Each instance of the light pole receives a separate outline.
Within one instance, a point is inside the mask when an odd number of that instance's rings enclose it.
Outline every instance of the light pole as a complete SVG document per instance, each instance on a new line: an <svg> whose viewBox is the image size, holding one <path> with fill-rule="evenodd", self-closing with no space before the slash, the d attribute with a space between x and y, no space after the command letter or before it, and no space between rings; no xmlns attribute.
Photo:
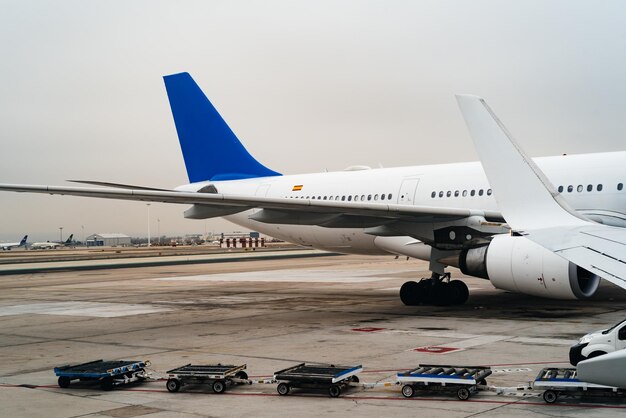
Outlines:
<svg viewBox="0 0 626 418"><path fill-rule="evenodd" d="M151 242L150 223L150 203L147 203L148 222L148 242L147 246L149 247L151 246Z"/></svg>
<svg viewBox="0 0 626 418"><path fill-rule="evenodd" d="M84 225L81 225L82 235L83 246L84 244L85 246L85 238Z"/></svg>
<svg viewBox="0 0 626 418"><path fill-rule="evenodd" d="M60 242L63 242L62 232L63 228L64 227L59 227L60 233Z"/></svg>
<svg viewBox="0 0 626 418"><path fill-rule="evenodd" d="M158 244L160 247L161 243L160 226L160 220L161 219L157 218L157 225L158 229L157 233L158 237Z"/></svg>

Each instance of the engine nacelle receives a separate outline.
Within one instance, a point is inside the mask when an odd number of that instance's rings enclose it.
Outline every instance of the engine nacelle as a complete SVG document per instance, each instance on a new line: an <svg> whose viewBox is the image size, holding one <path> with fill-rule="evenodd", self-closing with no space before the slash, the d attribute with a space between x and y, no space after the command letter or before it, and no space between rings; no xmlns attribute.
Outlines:
<svg viewBox="0 0 626 418"><path fill-rule="evenodd" d="M489 279L496 288L536 296L557 299L587 299L594 295L599 285L600 277L564 259L524 237L505 235L496 235L488 246L466 250L461 253L459 262L462 273L469 275Z"/></svg>

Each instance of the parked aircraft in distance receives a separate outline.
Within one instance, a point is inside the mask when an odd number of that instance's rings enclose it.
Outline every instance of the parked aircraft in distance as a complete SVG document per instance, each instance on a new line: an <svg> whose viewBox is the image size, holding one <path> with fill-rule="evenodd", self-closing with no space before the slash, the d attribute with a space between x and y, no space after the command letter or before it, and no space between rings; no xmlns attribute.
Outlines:
<svg viewBox="0 0 626 418"><path fill-rule="evenodd" d="M0 243L0 248L3 250L10 250L13 248L25 247L27 242L28 235L25 235L20 242L6 243Z"/></svg>
<svg viewBox="0 0 626 418"><path fill-rule="evenodd" d="M186 204L193 205L183 213L186 218L197 219L223 217L237 224L283 240L335 252L365 254L394 254L428 260L432 277L405 283L400 290L400 298L406 305L429 304L463 304L470 292L462 280L451 280L446 266L459 267L464 274L490 280L495 287L525 294L558 299L586 299L592 297L604 275L568 261L524 237L513 236L497 204L482 167L479 162L377 169L358 166L342 171L292 175L283 175L262 165L247 151L188 73L165 76L165 83L190 183L169 190L94 181L83 181L106 188L0 184L0 190ZM578 214L594 221L618 227L626 227L626 192L622 189L626 175L626 152L590 154L537 158L535 162L558 188L558 193Z"/></svg>
<svg viewBox="0 0 626 418"><path fill-rule="evenodd" d="M59 247L68 246L72 245L73 239L73 234L71 234L68 238L68 239L62 242L60 240L59 242L55 241L37 242L30 245L31 250L32 249L55 249Z"/></svg>

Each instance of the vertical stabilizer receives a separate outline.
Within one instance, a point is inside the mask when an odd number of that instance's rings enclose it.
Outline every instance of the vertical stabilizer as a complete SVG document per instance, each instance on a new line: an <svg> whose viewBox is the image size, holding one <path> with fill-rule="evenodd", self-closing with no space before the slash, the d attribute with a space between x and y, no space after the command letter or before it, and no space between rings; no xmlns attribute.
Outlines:
<svg viewBox="0 0 626 418"><path fill-rule="evenodd" d="M230 180L281 175L276 172L267 168L250 155L193 79L187 72L165 76L164 80L182 151L189 179L191 183L209 180Z"/></svg>

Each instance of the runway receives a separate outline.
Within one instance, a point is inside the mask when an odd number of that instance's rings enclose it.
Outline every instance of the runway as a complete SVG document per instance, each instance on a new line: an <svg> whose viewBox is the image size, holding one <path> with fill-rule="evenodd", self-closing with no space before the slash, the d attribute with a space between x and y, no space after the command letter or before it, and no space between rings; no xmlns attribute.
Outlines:
<svg viewBox="0 0 626 418"><path fill-rule="evenodd" d="M480 393L464 402L445 394L403 399L398 386L372 389L354 388L334 400L323 394L296 393L279 398L274 384L233 387L220 396L203 387L186 387L180 393L168 393L162 381L105 392L90 386L59 389L52 369L56 366L99 359L148 359L159 373L189 363L248 364L248 374L257 378L269 377L276 371L299 362L322 362L364 365L363 382L392 381L396 371L417 367L418 363L491 365L495 368L488 384L509 387L526 384L545 366L567 366L569 345L585 333L623 320L626 294L612 285L603 284L597 297L587 302L543 300L496 290L486 280L467 278L472 294L467 305L451 307L405 307L396 295L402 282L427 275L427 263L390 257L350 256L315 257L311 258L276 259L260 258L234 263L225 261L209 263L9 275L0 276L0 403L5 416L85 417L312 416L410 416L483 417L543 415L552 416L613 416L626 413L626 402L606 400L593 405L587 400L563 400L560 404L548 406L538 397L507 397ZM453 278L463 276L453 269Z"/></svg>

